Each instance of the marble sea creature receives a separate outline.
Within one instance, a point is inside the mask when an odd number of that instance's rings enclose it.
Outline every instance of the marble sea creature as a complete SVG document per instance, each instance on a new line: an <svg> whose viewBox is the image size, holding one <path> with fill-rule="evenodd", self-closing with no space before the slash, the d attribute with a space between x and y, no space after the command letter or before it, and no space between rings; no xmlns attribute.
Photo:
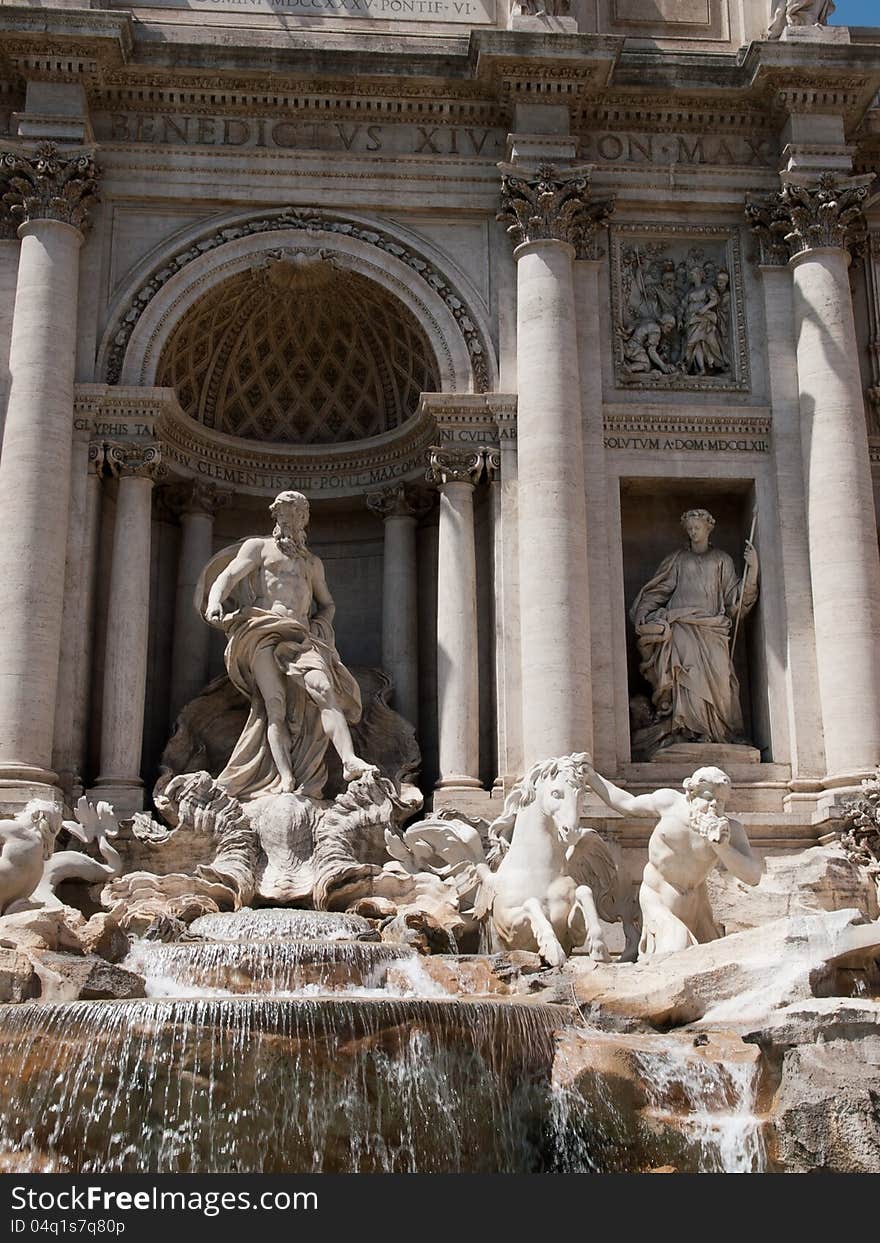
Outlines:
<svg viewBox="0 0 880 1243"><path fill-rule="evenodd" d="M26 903L41 882L46 861L51 854L55 839L62 826L62 807L48 800L30 800L18 815L11 819L0 821L0 913L7 913Z"/></svg>
<svg viewBox="0 0 880 1243"><path fill-rule="evenodd" d="M386 832L386 843L391 856L415 875L429 872L443 879L458 892L460 911L466 922L484 923L492 949L537 951L549 965L560 966L576 947L585 946L592 957L603 962L609 957L601 922L623 919L632 945L635 926L629 916L613 856L599 834L580 825L587 786L584 775L588 757L580 753L536 763L508 795L502 815L488 827L486 842L477 828L464 820L433 818L413 825L400 837Z"/></svg>
<svg viewBox="0 0 880 1243"><path fill-rule="evenodd" d="M666 788L635 797L599 775L588 763L583 767L587 784L609 807L626 817L651 817L657 821L648 843L648 858L638 896L643 919L639 953L639 960L717 939L721 933L714 921L706 886L707 877L720 863L736 878L751 886L759 884L764 864L753 852L742 824L724 815L731 790L730 777L717 767L702 767L684 781L682 790Z"/></svg>

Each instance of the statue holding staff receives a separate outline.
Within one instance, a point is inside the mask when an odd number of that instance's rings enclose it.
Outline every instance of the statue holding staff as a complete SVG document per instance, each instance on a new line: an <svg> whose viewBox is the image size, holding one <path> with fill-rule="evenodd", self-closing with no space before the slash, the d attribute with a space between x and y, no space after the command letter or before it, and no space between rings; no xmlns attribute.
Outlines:
<svg viewBox="0 0 880 1243"><path fill-rule="evenodd" d="M740 579L729 554L710 545L710 535L716 521L707 509L693 509L683 513L681 523L688 536L688 546L668 555L638 594L629 612L637 634L641 672L651 685L655 722L651 727L655 747L685 742L741 743L743 724L738 683L732 663L731 628L752 609L758 594L758 557L751 539L746 541L744 574Z"/></svg>

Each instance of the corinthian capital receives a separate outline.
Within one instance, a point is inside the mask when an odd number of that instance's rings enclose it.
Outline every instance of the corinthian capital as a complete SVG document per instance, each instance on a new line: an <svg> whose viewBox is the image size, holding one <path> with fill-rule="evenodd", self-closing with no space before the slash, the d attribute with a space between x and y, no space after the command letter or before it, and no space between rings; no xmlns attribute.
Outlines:
<svg viewBox="0 0 880 1243"><path fill-rule="evenodd" d="M778 195L766 200L747 200L745 207L746 219L758 243L759 261L762 266L784 266L788 263L790 252L787 237L791 226L789 214L779 201Z"/></svg>
<svg viewBox="0 0 880 1243"><path fill-rule="evenodd" d="M525 173L511 165L502 165L501 209L495 218L505 225L514 245L541 240L556 240L573 245L578 258L598 258L597 232L607 221L613 210L613 200L593 201L588 169L579 168L560 170L551 164L545 163L539 165L534 173Z"/></svg>
<svg viewBox="0 0 880 1243"><path fill-rule="evenodd" d="M428 512L432 503L432 497L422 490L402 483L395 486L390 486L367 494L365 499L368 508L383 519L391 517L407 517L416 519Z"/></svg>
<svg viewBox="0 0 880 1243"><path fill-rule="evenodd" d="M0 154L0 182L3 188L2 200L9 215L17 224L43 219L57 220L71 225L84 232L88 225L88 212L98 199L97 188L98 171L92 150L68 154L60 151L54 143L42 143L32 152L21 149L7 150Z"/></svg>
<svg viewBox="0 0 880 1243"><path fill-rule="evenodd" d="M867 230L864 208L870 177L845 178L829 172L821 175L816 183L790 176L780 192L769 199L747 202L746 214L759 241L762 262L780 262L783 257L792 257L820 248L842 248L853 254L860 253L866 244Z"/></svg>
<svg viewBox="0 0 880 1243"><path fill-rule="evenodd" d="M169 484L162 489L162 500L170 512L178 516L197 514L212 516L220 509L231 505L233 497L232 491L206 479L194 479Z"/></svg>
<svg viewBox="0 0 880 1243"><path fill-rule="evenodd" d="M483 472L485 452L482 448L474 449L439 446L432 446L428 451L428 465L427 476L428 481L441 486L452 482L464 482L475 486Z"/></svg>
<svg viewBox="0 0 880 1243"><path fill-rule="evenodd" d="M105 449L107 466L114 476L147 478L154 482L162 476L166 468L162 465L161 447L154 442L121 442L106 444Z"/></svg>

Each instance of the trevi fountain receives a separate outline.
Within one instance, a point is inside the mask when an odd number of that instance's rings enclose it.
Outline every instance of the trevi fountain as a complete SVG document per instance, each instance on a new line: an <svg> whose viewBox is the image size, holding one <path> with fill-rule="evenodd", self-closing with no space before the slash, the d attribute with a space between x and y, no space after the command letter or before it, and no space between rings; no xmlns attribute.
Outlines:
<svg viewBox="0 0 880 1243"><path fill-rule="evenodd" d="M875 502L880 460L880 30L830 25L827 0L705 0L329 4L160 0L54 3L0 5L0 403L4 416L0 476L0 1171L23 1174L880 1172L880 563Z"/></svg>

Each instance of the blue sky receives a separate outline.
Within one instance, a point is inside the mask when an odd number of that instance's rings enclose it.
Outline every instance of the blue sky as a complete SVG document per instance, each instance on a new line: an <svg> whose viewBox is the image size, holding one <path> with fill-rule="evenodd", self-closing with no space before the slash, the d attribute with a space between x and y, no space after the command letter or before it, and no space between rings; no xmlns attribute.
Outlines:
<svg viewBox="0 0 880 1243"><path fill-rule="evenodd" d="M880 26L880 0L836 0L836 11L831 19L831 24L837 24L857 26Z"/></svg>

